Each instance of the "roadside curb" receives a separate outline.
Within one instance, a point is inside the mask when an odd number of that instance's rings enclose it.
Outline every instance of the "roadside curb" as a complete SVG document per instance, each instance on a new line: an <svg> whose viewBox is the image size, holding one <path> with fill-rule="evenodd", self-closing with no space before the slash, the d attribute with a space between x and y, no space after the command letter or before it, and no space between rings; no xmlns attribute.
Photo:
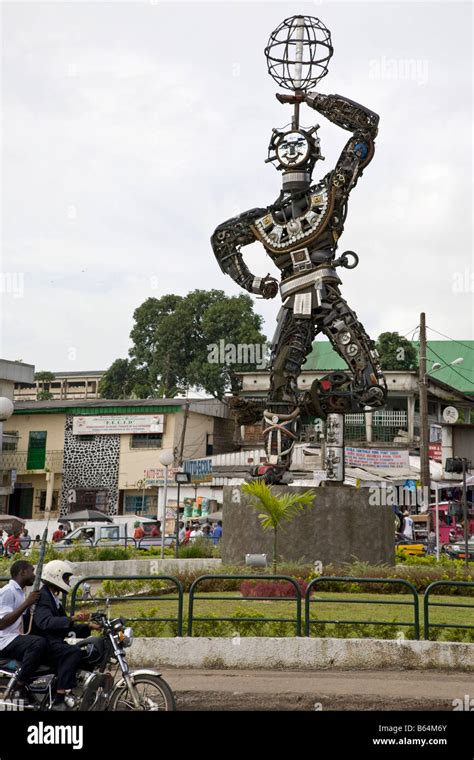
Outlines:
<svg viewBox="0 0 474 760"><path fill-rule="evenodd" d="M474 644L428 641L291 637L292 638L242 637L236 636L232 638L195 637L189 638L135 638L128 658L132 667L142 667L156 661L161 668L170 667L212 669L327 669L331 668L364 670L391 669L414 669L429 670L438 669L474 672Z"/></svg>

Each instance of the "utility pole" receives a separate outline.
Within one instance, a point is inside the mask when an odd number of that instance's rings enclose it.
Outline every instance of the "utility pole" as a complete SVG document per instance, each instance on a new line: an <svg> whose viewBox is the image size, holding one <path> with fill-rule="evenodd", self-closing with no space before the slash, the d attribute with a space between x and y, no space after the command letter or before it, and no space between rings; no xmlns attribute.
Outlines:
<svg viewBox="0 0 474 760"><path fill-rule="evenodd" d="M183 426L181 434L181 438L179 448L177 466L181 467L183 463L183 459L184 449L186 430L189 413L189 402L190 401L186 400L184 412Z"/></svg>
<svg viewBox="0 0 474 760"><path fill-rule="evenodd" d="M427 381L426 366L426 320L425 313L420 313L420 320L419 351L419 398L420 420L420 471L422 487L423 503L426 507L429 503L430 497L430 478L429 455L429 438L428 415Z"/></svg>
<svg viewBox="0 0 474 760"><path fill-rule="evenodd" d="M467 471L469 464L467 459L463 458L462 461L463 489L463 494L462 498L463 506L464 538L465 564L466 570L469 570L469 543L470 527L468 510L467 505L467 492L466 481Z"/></svg>

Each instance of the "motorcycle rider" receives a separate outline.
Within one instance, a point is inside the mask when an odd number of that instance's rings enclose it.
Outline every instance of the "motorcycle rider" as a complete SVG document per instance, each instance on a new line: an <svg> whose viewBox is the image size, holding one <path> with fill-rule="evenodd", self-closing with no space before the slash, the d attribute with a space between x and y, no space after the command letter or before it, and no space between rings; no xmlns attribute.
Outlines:
<svg viewBox="0 0 474 760"><path fill-rule="evenodd" d="M56 665L57 685L52 710L67 710L64 700L65 692L76 686L76 674L82 658L82 652L80 648L68 644L63 640L68 633L73 632L80 638L88 637L92 629L99 630L100 626L93 623L85 624L91 615L85 612L76 614L71 617L67 616L59 599L60 592L70 592L70 579L74 573L70 563L60 560L54 560L44 565L41 578L44 584L40 592L33 618L33 631L46 639L48 658Z"/></svg>
<svg viewBox="0 0 474 760"><path fill-rule="evenodd" d="M33 565L25 560L17 560L11 566L10 570L11 580L0 591L0 657L18 660L21 664L16 684L16 690L13 695L14 699L23 699L28 700L28 695L24 688L27 681L34 673L38 666L47 659L47 643L43 637L24 633L28 628L28 623L26 619L30 607L38 602L40 595L40 591L33 591L26 598L24 588L34 585L35 573Z"/></svg>

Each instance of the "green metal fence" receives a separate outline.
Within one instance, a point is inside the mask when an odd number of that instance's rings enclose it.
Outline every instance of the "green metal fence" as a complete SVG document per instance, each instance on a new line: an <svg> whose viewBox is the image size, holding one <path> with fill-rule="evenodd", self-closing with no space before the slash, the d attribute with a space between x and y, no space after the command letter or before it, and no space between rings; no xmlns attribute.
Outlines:
<svg viewBox="0 0 474 760"><path fill-rule="evenodd" d="M420 638L419 602L420 597L414 585L403 579L377 578L363 578L347 576L321 576L312 580L308 585L304 597L304 632L302 617L302 593L297 579L284 575L224 574L207 574L197 578L190 587L188 608L187 635L193 636L195 623L225 621L230 622L273 623L290 623L294 625L296 636L311 636L311 626L322 624L413 627L415 640ZM248 600L258 602L293 602L296 614L292 617L213 617L195 616L195 601L244 601L241 595L215 595L211 593L196 594L203 581L220 581L224 580L249 580L282 581L291 584L295 592L295 597L277 596L252 596ZM81 598L79 591L89 582L110 580L117 581L168 581L176 590L176 594L155 594L151 595L135 594L108 597L109 602L154 601L161 603L175 602L176 606L176 616L126 617L129 622L170 622L176 624L176 636L183 636L184 612L184 595L182 583L176 577L164 575L129 576L108 575L104 576L88 576L81 579L74 585L69 596L69 612L72 616L79 605L105 602L105 597ZM412 607L413 614L410 621L318 619L311 617L311 605L337 603L347 604L396 605ZM329 597L313 599L313 590L324 583L381 584L403 587L411 597L411 600L397 599L356 599L346 596L342 598ZM434 623L430 621L430 610L435 607L474 609L474 598L472 604L461 602L437 602L432 600L434 590L440 587L474 588L474 582L442 580L431 583L423 596L424 628L424 638L429 641L431 628L453 628L474 629L474 624ZM0 584L8 583L10 576L0 576ZM63 605L67 601L64 594Z"/></svg>
<svg viewBox="0 0 474 760"><path fill-rule="evenodd" d="M474 588L474 582L460 581L441 580L431 583L426 589L423 602L424 608L424 636L425 640L429 640L430 628L453 628L474 629L474 625L464 624L450 624L432 623L429 619L429 613L430 607L450 607L474 609L474 604L447 602L431 602L430 597L434 588L438 588L442 586L459 587L465 587Z"/></svg>
<svg viewBox="0 0 474 760"><path fill-rule="evenodd" d="M366 625L385 625L413 627L415 640L420 638L419 612L418 595L416 588L408 581L401 579L391 579L325 576L321 576L312 580L308 585L305 594L305 635L310 636L311 625L324 624L331 624L347 625L351 624ZM413 620L408 622L353 620L325 619L311 619L310 604L317 604L336 603L334 602L354 604L401 605L413 607ZM326 598L311 599L311 594L314 588L324 582L372 584L370 583L396 585L406 587L413 597L411 601L393 600L378 600L374 601L346 598L342 599Z"/></svg>
<svg viewBox="0 0 474 760"><path fill-rule="evenodd" d="M129 576L108 575L110 576L88 576L80 579L72 588L70 602L70 616L74 614L77 605L81 603L90 603L99 601L95 598L85 599L78 599L78 591L81 586L91 581L102 581L106 580L121 581L141 580L146 581L168 581L176 587L177 592L177 596L170 596L169 594L149 595L127 594L126 597L122 596L107 596L108 602L140 600L140 601L177 602L177 614L173 617L129 617L121 616L130 622L171 622L176 623L177 629L177 636L182 636L183 612L183 588L181 582L173 576L163 575Z"/></svg>
<svg viewBox="0 0 474 760"><path fill-rule="evenodd" d="M236 617L196 617L194 613L194 604L195 600L218 601L242 601L242 596L216 596L208 594L197 596L195 592L198 587L203 581L214 580L254 580L277 581L285 581L291 584L295 590L296 617L292 618L248 617L239 617L237 622L267 623L271 622L292 623L296 626L296 635L301 637L302 623L301 609L302 605L302 597L299 584L295 579L284 575L256 575L252 574L240 575L230 575L210 574L198 577L192 584L189 593L187 636L193 636L193 624L196 622L213 621L211 622L222 621L236 622ZM275 602L288 601L294 601L290 598L286 597L251 596L251 601L271 601Z"/></svg>

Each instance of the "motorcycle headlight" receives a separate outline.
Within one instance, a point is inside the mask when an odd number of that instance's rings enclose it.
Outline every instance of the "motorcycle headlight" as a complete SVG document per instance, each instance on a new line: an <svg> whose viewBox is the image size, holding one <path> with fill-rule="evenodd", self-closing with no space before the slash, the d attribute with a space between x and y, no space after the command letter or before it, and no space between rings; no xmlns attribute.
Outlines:
<svg viewBox="0 0 474 760"><path fill-rule="evenodd" d="M129 647L132 645L134 636L133 635L133 630L130 626L121 631L119 637L123 647Z"/></svg>

